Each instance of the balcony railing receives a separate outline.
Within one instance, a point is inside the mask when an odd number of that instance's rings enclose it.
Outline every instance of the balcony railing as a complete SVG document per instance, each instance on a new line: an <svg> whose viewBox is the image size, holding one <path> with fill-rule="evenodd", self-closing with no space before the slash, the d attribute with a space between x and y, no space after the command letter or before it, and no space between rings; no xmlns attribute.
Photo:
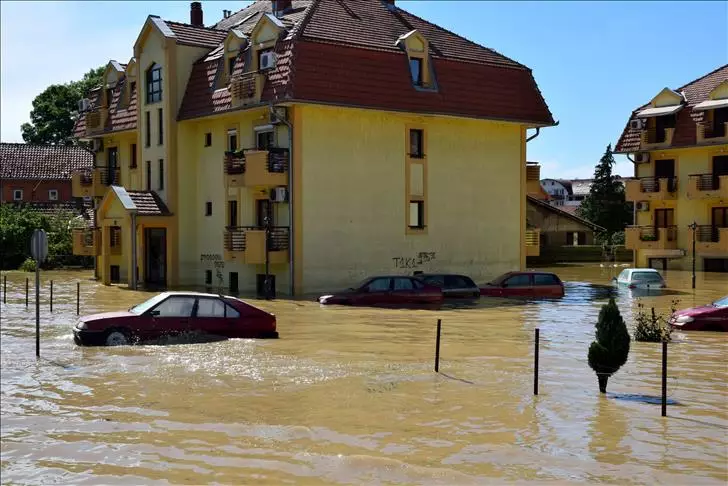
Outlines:
<svg viewBox="0 0 728 486"><path fill-rule="evenodd" d="M626 229L625 248L633 250L656 249L673 249L677 248L677 226L658 227L650 226L631 226Z"/></svg>
<svg viewBox="0 0 728 486"><path fill-rule="evenodd" d="M625 186L626 200L635 202L638 201L652 200L675 199L677 195L677 178L673 177L669 178L657 177L646 177L637 179L629 179L625 181Z"/></svg>
<svg viewBox="0 0 728 486"><path fill-rule="evenodd" d="M260 102L261 95L265 79L265 74L258 72L250 72L232 76L228 88L230 92L233 107L237 107L250 104L254 104Z"/></svg>
<svg viewBox="0 0 728 486"><path fill-rule="evenodd" d="M687 199L704 199L715 198L728 199L728 175L717 175L709 173L707 174L693 174L689 176L689 181L687 195Z"/></svg>
<svg viewBox="0 0 728 486"><path fill-rule="evenodd" d="M224 247L227 260L236 260L241 257L245 263L262 264L266 262L266 232L265 228L254 226L244 227L227 227L224 236ZM290 241L289 227L275 226L270 229L267 241L267 258L270 263L283 263L287 261Z"/></svg>
<svg viewBox="0 0 728 486"><path fill-rule="evenodd" d="M696 251L700 253L717 253L722 257L728 250L728 227L721 227L710 225L698 225L695 231Z"/></svg>
<svg viewBox="0 0 728 486"><path fill-rule="evenodd" d="M675 177L669 178L646 177L639 179L641 192L646 193L657 193L663 191L671 193L677 191L677 180Z"/></svg>
<svg viewBox="0 0 728 486"><path fill-rule="evenodd" d="M698 141L705 140L710 140L718 138L725 138L728 134L728 123L721 123L715 124L709 121L704 121L699 123L698 124L698 137Z"/></svg>
<svg viewBox="0 0 728 486"><path fill-rule="evenodd" d="M225 174L227 175L226 182L228 187L277 186L285 186L288 182L289 149L283 148L270 148L266 150L251 149L234 152L226 152L224 162Z"/></svg>
<svg viewBox="0 0 728 486"><path fill-rule="evenodd" d="M105 127L108 114L108 108L104 107L100 107L93 111L86 113L86 134L89 135L103 131Z"/></svg>
<svg viewBox="0 0 728 486"><path fill-rule="evenodd" d="M646 129L643 129L641 133L641 143L643 146L648 145L671 145L674 132L674 128L666 128L658 130L657 128L650 128Z"/></svg>
<svg viewBox="0 0 728 486"><path fill-rule="evenodd" d="M720 241L720 228L716 226L706 225L701 225L696 228L696 241L704 243L716 243Z"/></svg>
<svg viewBox="0 0 728 486"><path fill-rule="evenodd" d="M225 173L230 175L243 174L245 171L245 155L236 155L232 152L225 152L224 165Z"/></svg>

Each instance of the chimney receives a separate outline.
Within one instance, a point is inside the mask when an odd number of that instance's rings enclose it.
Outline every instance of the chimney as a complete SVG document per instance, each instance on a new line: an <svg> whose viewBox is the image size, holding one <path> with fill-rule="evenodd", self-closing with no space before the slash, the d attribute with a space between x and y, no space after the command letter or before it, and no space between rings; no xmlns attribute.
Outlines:
<svg viewBox="0 0 728 486"><path fill-rule="evenodd" d="M272 10L274 15L278 16L286 11L292 7L292 0L272 0Z"/></svg>
<svg viewBox="0 0 728 486"><path fill-rule="evenodd" d="M388 6L386 7L391 8L395 7L395 0L384 0L384 3Z"/></svg>
<svg viewBox="0 0 728 486"><path fill-rule="evenodd" d="M203 12L202 7L200 2L192 2L190 5L190 24L194 26L202 27L204 26L203 19Z"/></svg>
<svg viewBox="0 0 728 486"><path fill-rule="evenodd" d="M229 10L223 10L223 18L226 19L231 16L231 11Z"/></svg>

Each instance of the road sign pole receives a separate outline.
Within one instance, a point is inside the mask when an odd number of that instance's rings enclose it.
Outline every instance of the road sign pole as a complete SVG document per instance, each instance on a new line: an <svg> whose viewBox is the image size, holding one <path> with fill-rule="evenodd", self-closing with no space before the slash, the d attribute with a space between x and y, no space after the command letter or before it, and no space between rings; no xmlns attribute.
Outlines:
<svg viewBox="0 0 728 486"><path fill-rule="evenodd" d="M40 263L36 261L35 280L35 296L36 330L36 357L39 358L40 356L40 324L39 326L40 318L40 307L39 302L40 280L39 276L40 272Z"/></svg>
<svg viewBox="0 0 728 486"><path fill-rule="evenodd" d="M40 358L40 302L39 298L40 288L40 267L42 263L46 259L48 252L47 235L45 231L41 229L36 229L32 235L31 246L31 252L36 264L35 273L36 309L36 357Z"/></svg>

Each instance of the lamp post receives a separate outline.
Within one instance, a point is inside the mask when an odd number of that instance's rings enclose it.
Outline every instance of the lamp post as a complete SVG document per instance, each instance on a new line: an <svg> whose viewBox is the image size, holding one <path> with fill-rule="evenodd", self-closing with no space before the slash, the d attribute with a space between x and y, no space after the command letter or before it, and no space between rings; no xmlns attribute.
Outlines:
<svg viewBox="0 0 728 486"><path fill-rule="evenodd" d="M270 215L268 212L270 208L266 208L268 209L264 218L265 232L265 272L264 291L266 300L271 300L270 291L270 282L269 267L270 263L269 254L270 249L269 246L271 235L271 220Z"/></svg>
<svg viewBox="0 0 728 486"><path fill-rule="evenodd" d="M692 289L696 289L696 236L697 224L694 220L693 223L687 226L692 230Z"/></svg>

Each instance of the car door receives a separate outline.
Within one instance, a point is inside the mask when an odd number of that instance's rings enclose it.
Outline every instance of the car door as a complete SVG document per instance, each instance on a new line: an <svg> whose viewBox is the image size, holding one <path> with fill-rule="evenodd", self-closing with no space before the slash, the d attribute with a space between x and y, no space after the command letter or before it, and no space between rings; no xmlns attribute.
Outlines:
<svg viewBox="0 0 728 486"><path fill-rule="evenodd" d="M160 303L149 311L151 318L151 325L153 332L157 337L170 334L177 334L189 330L190 326L190 320L192 316L197 299L193 296L186 296L172 295Z"/></svg>
<svg viewBox="0 0 728 486"><path fill-rule="evenodd" d="M446 275L444 280L447 291L446 296L452 298L457 298L461 299L475 296L475 285L472 281L468 282L467 278L457 275Z"/></svg>
<svg viewBox="0 0 728 486"><path fill-rule="evenodd" d="M533 275L533 294L536 296L561 296L562 292L561 284L553 274L541 273L537 273Z"/></svg>
<svg viewBox="0 0 728 486"><path fill-rule="evenodd" d="M532 294L532 275L523 273L514 275L504 281L502 290L503 290L502 295L506 297L530 297Z"/></svg>
<svg viewBox="0 0 728 486"><path fill-rule="evenodd" d="M196 314L192 319L192 323L189 329L204 333L230 337L231 328L235 326L235 319L227 318L225 304L221 299L212 297L199 297L197 303Z"/></svg>
<svg viewBox="0 0 728 486"><path fill-rule="evenodd" d="M409 304L417 301L418 293L415 288L415 285L411 278L407 277L396 277L392 279L393 281L393 285L391 295L390 303L395 304Z"/></svg>
<svg viewBox="0 0 728 486"><path fill-rule="evenodd" d="M389 303L391 299L390 293L391 287L391 279L387 277L373 278L369 283L362 287L358 293L356 300L357 303L363 305L372 305Z"/></svg>

